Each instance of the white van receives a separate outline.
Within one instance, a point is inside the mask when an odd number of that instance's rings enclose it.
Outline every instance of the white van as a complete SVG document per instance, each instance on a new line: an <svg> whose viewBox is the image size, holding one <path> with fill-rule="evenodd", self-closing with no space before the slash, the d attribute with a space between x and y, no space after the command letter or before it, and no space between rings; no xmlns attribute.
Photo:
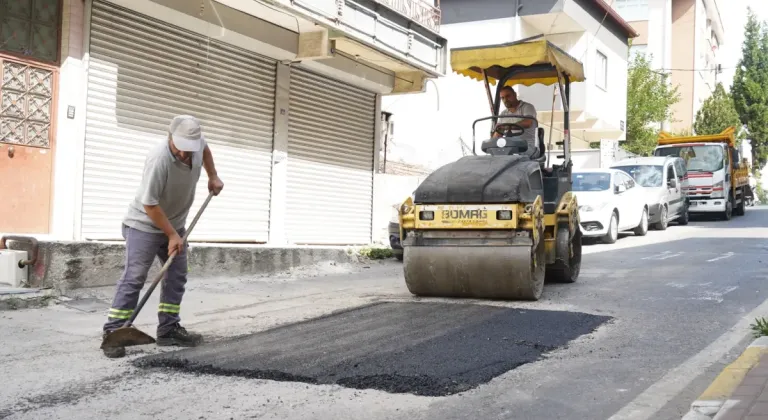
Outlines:
<svg viewBox="0 0 768 420"><path fill-rule="evenodd" d="M613 164L610 168L622 170L632 176L636 183L644 189L649 211L649 222L656 230L665 230L671 220L683 226L689 223L689 212L687 172L684 159L677 157L667 156L665 157L639 157L622 160Z"/></svg>

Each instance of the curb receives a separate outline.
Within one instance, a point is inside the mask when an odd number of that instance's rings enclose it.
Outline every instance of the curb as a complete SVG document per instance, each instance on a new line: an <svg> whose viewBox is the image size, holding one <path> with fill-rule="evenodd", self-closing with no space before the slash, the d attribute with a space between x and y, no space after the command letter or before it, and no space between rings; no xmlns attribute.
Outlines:
<svg viewBox="0 0 768 420"><path fill-rule="evenodd" d="M681 420L712 420L724 406L733 404L730 397L750 370L757 365L762 355L768 353L768 337L760 337L752 342L739 357L725 368L721 372L703 393L691 405L690 409Z"/></svg>

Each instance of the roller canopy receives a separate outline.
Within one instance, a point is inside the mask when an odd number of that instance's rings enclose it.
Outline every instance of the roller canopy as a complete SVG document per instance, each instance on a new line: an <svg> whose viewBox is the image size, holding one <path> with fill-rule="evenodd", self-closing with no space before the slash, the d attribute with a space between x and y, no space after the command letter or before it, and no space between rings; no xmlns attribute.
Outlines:
<svg viewBox="0 0 768 420"><path fill-rule="evenodd" d="M454 72L479 81L484 81L483 70L487 73L490 83L495 84L515 66L531 67L514 75L505 84L512 85L518 84L529 86L536 84L552 85L557 82L558 71L562 74L569 76L570 82L580 82L585 80L584 72L582 63L547 40L536 40L487 46L451 49L451 65Z"/></svg>

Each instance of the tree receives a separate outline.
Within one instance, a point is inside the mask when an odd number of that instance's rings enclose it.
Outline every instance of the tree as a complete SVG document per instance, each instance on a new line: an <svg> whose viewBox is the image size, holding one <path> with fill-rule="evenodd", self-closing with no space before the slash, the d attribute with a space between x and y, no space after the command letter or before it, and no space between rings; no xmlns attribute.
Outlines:
<svg viewBox="0 0 768 420"><path fill-rule="evenodd" d="M756 16L750 7L748 11L748 20L745 26L745 37L742 46L742 56L737 66L731 91L734 101L735 107L741 122L749 131L751 139L753 161L756 167L764 166L768 157L768 34L763 23L759 23Z"/></svg>
<svg viewBox="0 0 768 420"><path fill-rule="evenodd" d="M743 134L740 130L742 123L736 110L732 96L724 90L722 83L718 83L713 93L703 104L697 113L693 127L697 135L704 135L717 134L732 126L736 129L737 137L737 144L740 144Z"/></svg>
<svg viewBox="0 0 768 420"><path fill-rule="evenodd" d="M629 65L628 74L627 101L627 140L623 147L628 151L643 156L650 155L655 147L660 124L672 117L672 106L680 100L677 87L671 88L667 80L667 75L651 69L650 61L641 54L637 54Z"/></svg>

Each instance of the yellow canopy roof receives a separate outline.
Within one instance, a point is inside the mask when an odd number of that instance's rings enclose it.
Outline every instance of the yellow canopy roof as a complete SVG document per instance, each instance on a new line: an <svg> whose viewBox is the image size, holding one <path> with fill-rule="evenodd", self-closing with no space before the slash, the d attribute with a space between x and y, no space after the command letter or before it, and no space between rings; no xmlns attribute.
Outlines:
<svg viewBox="0 0 768 420"><path fill-rule="evenodd" d="M538 84L550 85L557 82L557 71L569 76L571 82L580 82L585 80L582 63L548 41L543 39L530 41L479 47L452 49L451 54L451 65L454 72L480 81L484 81L483 70L485 70L491 84L496 84L511 67L518 66L550 65L555 68L539 69L534 69L514 75L505 85L521 84L527 86Z"/></svg>
<svg viewBox="0 0 768 420"><path fill-rule="evenodd" d="M726 142L730 147L735 147L735 127L729 126L719 134L690 136L675 136L667 132L661 131L658 137L658 145L668 145L684 143L690 143L697 142L701 143L706 142Z"/></svg>

